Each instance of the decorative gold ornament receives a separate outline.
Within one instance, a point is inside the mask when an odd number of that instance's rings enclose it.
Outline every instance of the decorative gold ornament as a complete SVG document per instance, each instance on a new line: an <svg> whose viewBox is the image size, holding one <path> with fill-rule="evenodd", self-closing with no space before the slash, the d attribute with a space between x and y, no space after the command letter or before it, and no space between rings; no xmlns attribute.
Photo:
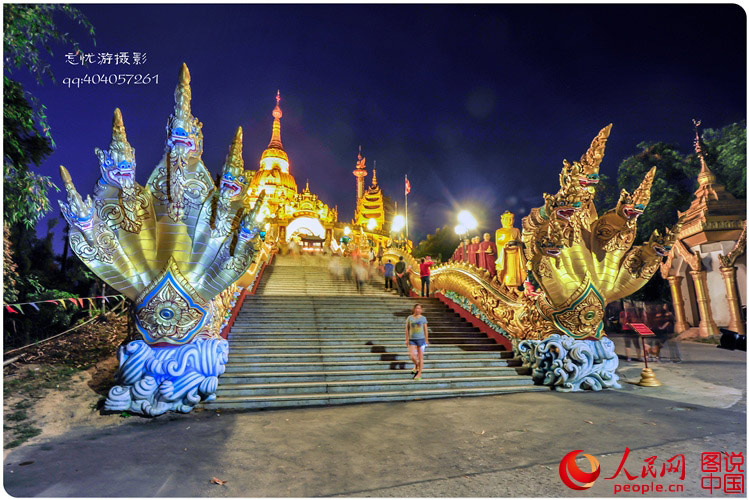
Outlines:
<svg viewBox="0 0 749 500"><path fill-rule="evenodd" d="M636 384L644 387L659 387L663 384L656 378L655 374L651 368L643 368L641 375L641 380Z"/></svg>
<svg viewBox="0 0 749 500"><path fill-rule="evenodd" d="M192 115L190 105L191 94L189 69L183 63L175 93L175 108L168 122L165 155L153 171L145 187L135 183L135 150L128 143L122 114L118 108L114 113L111 144L107 150L95 149L102 175L95 187L93 200L89 197L84 201L77 192L67 170L61 166L60 170L67 192L67 203L61 203L62 212L70 227L70 247L96 275L134 301L137 328L147 343L186 344L199 337L214 337L218 335L216 315L220 311L219 302L227 298L221 294L242 276L256 253L259 240L254 210L244 209L243 199L251 178L244 170L242 158L242 129L237 129L217 186L201 159L203 148L202 124ZM262 194L256 206L262 205Z"/></svg>

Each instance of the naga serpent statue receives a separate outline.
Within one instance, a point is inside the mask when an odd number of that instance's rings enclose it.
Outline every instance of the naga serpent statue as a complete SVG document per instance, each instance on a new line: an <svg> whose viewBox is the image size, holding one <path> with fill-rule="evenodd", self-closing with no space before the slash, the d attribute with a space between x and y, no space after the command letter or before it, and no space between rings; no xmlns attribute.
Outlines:
<svg viewBox="0 0 749 500"><path fill-rule="evenodd" d="M135 181L135 150L128 142L120 109L114 111L111 143L107 150L95 149L102 175L95 186L93 197L81 198L64 166L60 167L67 194L67 203L60 202L63 215L70 226L69 241L74 252L96 275L132 301L135 328L142 338L121 347L118 354L120 363L116 386L111 389L104 408L110 411L130 411L152 416L171 410L189 412L199 401L214 399L219 376L223 373L228 354L228 342L220 337L219 330L235 282L244 274L261 246L255 211L263 204L260 198L251 211L244 208L243 199L249 184L242 157L242 129L238 127L217 185L201 159L203 151L202 123L191 114L190 73L183 63L176 88L174 111L167 123L165 154L143 187Z"/></svg>
<svg viewBox="0 0 749 500"><path fill-rule="evenodd" d="M533 209L522 221L522 243L528 271L523 288L507 286L484 270L463 262L450 262L434 267L431 274L432 287L468 310L507 337L540 382L562 390L595 389L618 386L615 370L618 364L613 344L605 335L603 324L605 307L609 302L628 296L643 286L655 273L674 242L678 228L655 231L643 245L633 246L638 218L648 205L656 168L651 169L633 193L622 190L616 207L599 216L593 201L599 177L599 169L612 124L600 131L580 160L571 163L565 160L560 175L560 190L554 195L544 194L544 205ZM392 254L404 257L413 268L418 269L414 258L398 250L390 250ZM411 275L413 286L419 276Z"/></svg>

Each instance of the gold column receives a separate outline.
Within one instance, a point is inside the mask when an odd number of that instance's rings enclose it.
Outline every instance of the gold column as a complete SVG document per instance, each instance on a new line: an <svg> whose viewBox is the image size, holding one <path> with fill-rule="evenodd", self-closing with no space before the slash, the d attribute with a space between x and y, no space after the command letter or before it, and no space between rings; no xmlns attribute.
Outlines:
<svg viewBox="0 0 749 500"><path fill-rule="evenodd" d="M707 289L706 274L705 270L696 271L690 270L690 274L693 278L700 316L699 329L699 333L700 337L705 338L719 335L719 331L713 319L709 297Z"/></svg>
<svg viewBox="0 0 749 500"><path fill-rule="evenodd" d="M681 284L683 277L681 276L668 276L667 279L669 283L673 301L675 321L674 332L678 334L690 328L690 326L685 317L684 301L682 293Z"/></svg>
<svg viewBox="0 0 749 500"><path fill-rule="evenodd" d="M745 330L741 316L739 300L737 293L735 266L724 267L720 266L720 271L724 280L726 291L726 299L728 304L730 316L730 322L727 328L740 334L744 334Z"/></svg>

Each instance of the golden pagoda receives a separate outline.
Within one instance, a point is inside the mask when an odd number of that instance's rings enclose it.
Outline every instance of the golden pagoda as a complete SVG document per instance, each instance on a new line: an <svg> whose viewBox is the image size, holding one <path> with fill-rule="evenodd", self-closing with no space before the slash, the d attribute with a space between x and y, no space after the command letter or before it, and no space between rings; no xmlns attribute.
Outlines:
<svg viewBox="0 0 749 500"><path fill-rule="evenodd" d="M276 96L276 105L272 114L274 118L271 140L261 156L258 169L253 175L244 203L249 207L253 207L261 193L265 193L263 204L259 212L259 217L263 217L268 229L279 238L278 244L283 250L291 239L301 240L302 247L319 250L324 242L333 238L333 231L338 221L337 208L332 209L309 190L308 180L305 189L300 193L295 180L289 169L289 158L283 147L281 139L281 123L282 111L280 107L280 90Z"/></svg>
<svg viewBox="0 0 749 500"><path fill-rule="evenodd" d="M248 192L247 202L253 206L261 192L265 192L264 205L260 213L267 218L274 218L280 207L293 201L297 194L297 183L289 171L289 158L283 147L281 140L281 123L282 111L280 107L280 89L276 96L276 105L272 113L274 119L271 140L261 156L258 169L252 179Z"/></svg>
<svg viewBox="0 0 749 500"><path fill-rule="evenodd" d="M376 162L373 170L372 185L357 199L357 206L355 211L354 224L368 227L369 219L373 219L377 222L376 229L383 229L385 226L385 204L382 190L377 183L377 179Z"/></svg>
<svg viewBox="0 0 749 500"><path fill-rule="evenodd" d="M377 176L376 161L374 165L372 174L372 183L368 189L363 190L363 177L367 175L365 168L365 160L361 155L361 148L354 174L357 178L357 202L353 222L353 226L359 226L375 245L383 245L389 238L390 227L395 210L389 197L385 195L377 182ZM371 220L375 221L372 228Z"/></svg>

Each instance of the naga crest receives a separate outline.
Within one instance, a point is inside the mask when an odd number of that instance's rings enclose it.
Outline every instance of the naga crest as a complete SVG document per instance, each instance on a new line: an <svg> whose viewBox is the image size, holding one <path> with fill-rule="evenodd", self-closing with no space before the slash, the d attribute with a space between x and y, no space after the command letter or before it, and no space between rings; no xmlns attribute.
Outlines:
<svg viewBox="0 0 749 500"><path fill-rule="evenodd" d="M555 195L544 195L545 204L537 213L534 209L523 221L523 236L529 268L543 293L537 300L544 316L549 318L557 329L576 338L600 338L603 334L603 310L608 302L630 294L645 284L653 274L673 242L673 232L667 229L663 237L657 232L642 246L632 247L635 238L637 217L647 208L656 169L652 168L632 195L623 190L617 206L599 218L593 202L599 169L611 128L609 125L601 130L579 162L570 163L565 160L560 177L560 191Z"/></svg>
<svg viewBox="0 0 749 500"><path fill-rule="evenodd" d="M115 109L112 128L112 140L107 150L95 149L102 175L95 187L93 199L89 196L84 201L75 188L67 168L59 167L67 193L67 203L61 203L62 212L70 227L69 239L72 250L101 279L133 301L136 329L149 345L184 345L201 338L216 338L218 333L214 316L219 307L213 301L243 275L253 260L259 241L256 212L262 204L261 197L251 210L242 206L249 179L242 158L242 130L237 130L217 186L202 160L203 144L202 125L192 114L190 106L191 95L189 70L183 64L176 89L174 111L168 122L164 157L154 169L144 187L135 181L135 150L128 142L121 110Z"/></svg>

